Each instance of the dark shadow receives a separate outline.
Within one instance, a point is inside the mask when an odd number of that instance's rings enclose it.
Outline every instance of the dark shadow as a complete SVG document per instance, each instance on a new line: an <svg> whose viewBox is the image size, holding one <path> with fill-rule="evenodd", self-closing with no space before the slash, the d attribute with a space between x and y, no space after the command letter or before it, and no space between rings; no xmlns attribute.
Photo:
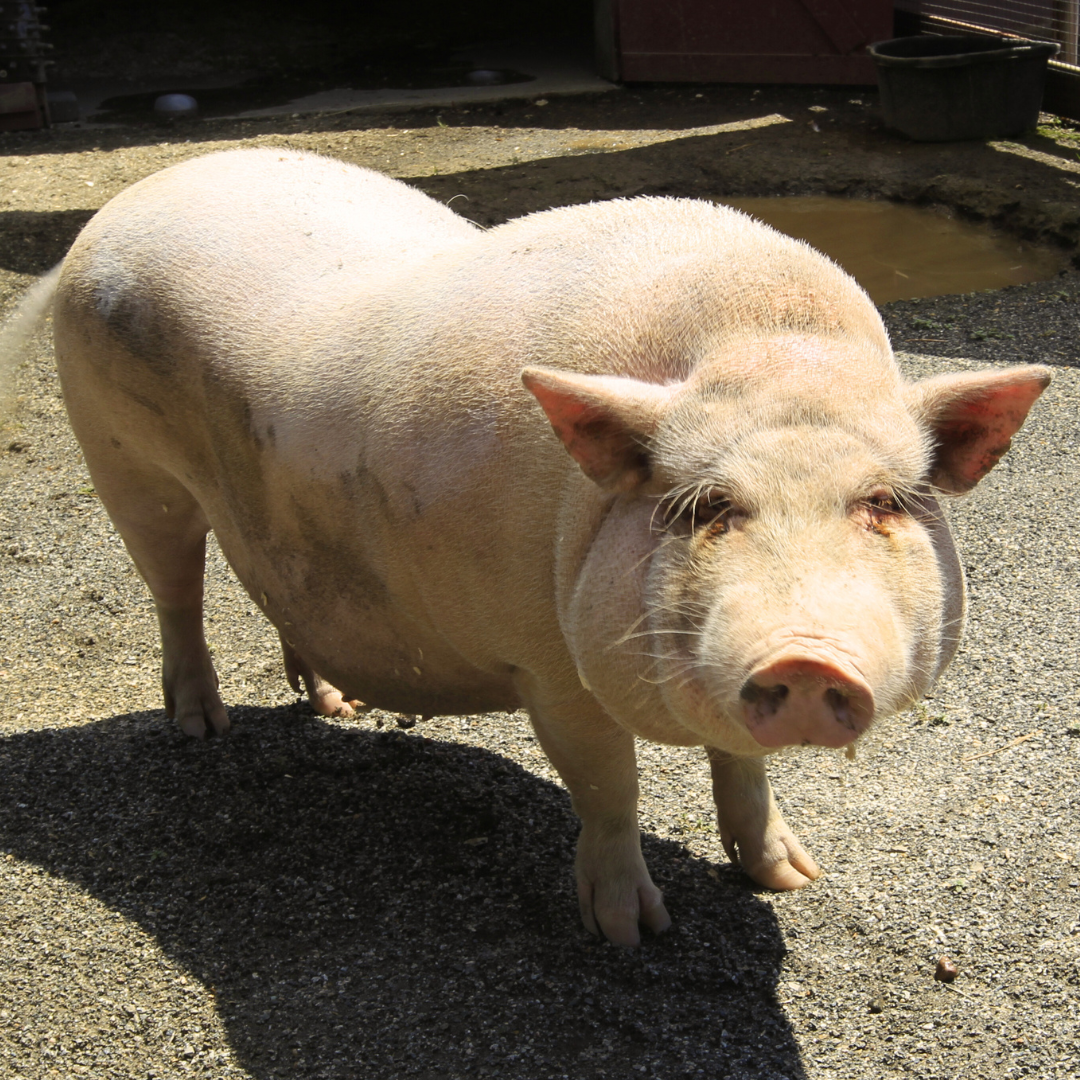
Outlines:
<svg viewBox="0 0 1080 1080"><path fill-rule="evenodd" d="M69 210L65 211L0 211L0 268L22 274L43 274L62 259L86 223L95 213L91 210Z"/></svg>
<svg viewBox="0 0 1080 1080"><path fill-rule="evenodd" d="M637 1078L643 1065L653 1076L805 1076L795 1038L774 994L785 947L774 915L737 872L715 870L672 842L646 837L646 857L669 899L675 927L632 953L594 941L579 924L571 881L576 826L565 792L492 752L410 734L341 728L298 710L239 708L229 738L200 744L182 739L158 712L123 716L82 726L15 735L0 741L0 845L79 886L152 934L166 952L213 989L237 1059L255 1077L355 1078L360 1061L367 1076L548 1076ZM439 1040L409 1041L418 1025L444 1034Z"/></svg>
<svg viewBox="0 0 1080 1080"><path fill-rule="evenodd" d="M51 130L0 134L0 154L43 155L93 149L157 145L163 142L210 142L271 135L313 134L400 127L416 130L439 127L472 127L600 130L679 129L749 120L776 112L806 112L807 101L823 103L844 124L862 127L867 123L868 109L850 104L853 91L784 86L656 84L601 92L552 96L540 107L529 87L533 72L504 72L513 96L497 101L464 101L424 107L394 108L361 107L348 112L237 118L213 115L167 123L154 120L146 108L161 91L131 96L130 110L124 105L110 118L124 121L116 126L63 127ZM247 87L187 88L209 114L280 104L279 89L295 79L296 93L286 95L284 101L319 90L347 86L349 81L327 80L314 71L309 89L307 72L286 72L256 79ZM430 71L425 81L463 86L472 62L453 65L453 80ZM876 101L876 90L859 90L866 101ZM262 97L246 105L242 99L250 93ZM172 90L184 92L183 80L178 80ZM394 78L393 83L407 83L407 78Z"/></svg>
<svg viewBox="0 0 1080 1080"><path fill-rule="evenodd" d="M1039 161L1027 159L1017 173L1017 157L980 147L987 195L967 190L968 183L939 172L937 158L916 177L891 148L880 150L890 137L879 131L848 154L820 155L817 135L806 123L794 121L707 135L686 136L635 148L598 151L595 142L567 140L565 154L490 168L408 178L407 182L485 227L535 211L598 200L645 195L664 195L710 199L743 196L827 194L860 198L885 197L913 203L954 205L957 213L1026 240L1061 247L1076 260L1075 216L1047 214L1045 201L1017 198L1015 188L1041 192L1052 206L1072 206L1068 173ZM1011 342L1028 349L1031 337L1019 331L1012 291L1002 291L1002 311L989 316L962 296L920 302L940 304L940 314L931 317L923 308L890 307L889 322L897 348L951 355L1007 359ZM42 274L59 260L92 212L86 210L54 212L10 211L0 214L0 267L22 273ZM1075 365L1071 307L1077 298L1075 273L1045 283L1019 287L1017 304L1033 291L1046 298L1037 346L1040 362ZM924 144L912 150L918 157L944 153L936 144ZM756 105L752 115L767 115L771 104ZM897 162L895 174L883 170L882 162Z"/></svg>
<svg viewBox="0 0 1080 1080"><path fill-rule="evenodd" d="M596 142L566 142L567 153L498 167L410 178L406 181L480 225L491 226L534 211L597 200L644 195L666 195L710 199L743 196L829 194L864 198L885 195L911 202L947 202L952 197L940 175L928 173L926 184L913 182L902 168L892 180L867 167L872 159L863 153L834 157L811 154L818 137L805 124L790 122L714 134L687 136L635 148L598 151ZM43 273L59 260L91 214L89 210L55 212L10 211L0 214L0 267L22 273ZM1075 250L1074 218L1048 216L1037 201L1020 202L1002 181L1019 174L1007 172L994 190L1008 190L1004 202L996 195L982 202L960 192L958 211L1014 235ZM1065 174L1036 160L1024 163L1025 187L1038 185L1063 206L1062 192L1071 192ZM988 333L982 313L965 315L962 305L953 321L958 329L950 346L968 350ZM905 331L898 343L902 349L937 346L939 334ZM988 151L987 170L994 166L1016 168L1012 156ZM995 342L1016 330L990 328ZM1054 356L1048 362L1073 362Z"/></svg>
<svg viewBox="0 0 1080 1080"><path fill-rule="evenodd" d="M453 208L458 213L488 228L522 215L555 207L643 195L660 195L714 199L732 195L802 194L803 177L796 174L777 192L775 171L761 167L761 155L780 138L776 130L789 125L704 135L690 135L633 149L574 153L474 171L406 178L406 182Z"/></svg>
<svg viewBox="0 0 1080 1080"><path fill-rule="evenodd" d="M343 56L397 54L421 59L436 48L460 49L474 42L507 39L530 41L553 35L592 42L592 0L551 0L543 5L501 0L461 0L451 5L435 0L408 0L396 3L357 4L351 0L306 0L302 6L290 0L191 0L179 5L146 4L143 0L52 0L49 20L59 53L57 67L61 75L102 61L93 54L107 48L123 62L116 69L140 77L161 71L168 62L186 61L188 70L214 62L243 61L250 70L299 69L315 60L324 66Z"/></svg>
<svg viewBox="0 0 1080 1080"><path fill-rule="evenodd" d="M1055 243L1075 251L1075 225L1071 219L1057 227L1044 226L1041 235L1025 203L1014 197L1001 203L953 196L945 180L928 169L914 178L902 164L891 174L881 164L900 159L891 146L897 141L880 130L835 155L821 155L817 137L799 120L709 134L688 134L649 145L617 151L569 153L505 166L437 176L414 176L405 180L442 202L463 194L451 204L456 211L486 226L537 210L597 200L655 194L708 199L776 195L824 194L855 198L884 198L924 205L948 204L954 197L958 216L994 225L1029 240ZM1069 174L1030 158L1023 165L1028 188L1045 191L1048 198L1072 201ZM987 186L1015 177L1015 158L979 146ZM912 151L932 156L936 144L923 144ZM759 118L771 114L764 110L752 114Z"/></svg>
<svg viewBox="0 0 1080 1080"><path fill-rule="evenodd" d="M233 115L245 111L286 105L297 98L324 91L344 89L365 90L440 88L524 84L533 80L534 76L507 69L477 71L476 63L450 49L431 46L426 48L388 48L357 52L322 66L284 70L253 76L226 87L214 88L186 86L181 80L167 92L191 94L198 102L200 115L207 118ZM105 100L94 114L95 122L147 123L155 121L154 103L163 90L116 96Z"/></svg>

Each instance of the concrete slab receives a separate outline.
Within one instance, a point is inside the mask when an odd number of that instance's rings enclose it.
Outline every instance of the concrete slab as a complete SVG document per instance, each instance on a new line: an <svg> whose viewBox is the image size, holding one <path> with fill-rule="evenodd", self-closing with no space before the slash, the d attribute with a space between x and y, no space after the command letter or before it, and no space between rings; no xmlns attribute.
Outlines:
<svg viewBox="0 0 1080 1080"><path fill-rule="evenodd" d="M283 105L241 112L230 118L250 118L308 113L324 113L456 105L526 97L616 90L616 85L598 76L590 55L582 50L558 46L501 43L484 45L460 51L455 57L472 61L476 70L513 71L532 76L529 81L492 85L458 86L435 88L386 88L375 90L342 89L325 91L300 97Z"/></svg>
<svg viewBox="0 0 1080 1080"><path fill-rule="evenodd" d="M82 118L92 118L94 113L99 111L103 103L111 98L144 93L164 93L183 89L198 95L199 90L228 88L238 85L252 76L253 72L181 73L167 73L141 79L91 78L58 79L48 85L50 90L73 92L76 96Z"/></svg>
<svg viewBox="0 0 1080 1080"><path fill-rule="evenodd" d="M452 55L451 60L472 62L475 71L516 72L529 77L527 81L494 84L427 88L389 87L374 90L343 87L298 97L279 105L227 114L223 120L371 110L380 111L487 102L517 98L611 91L617 86L597 76L590 49L577 43L502 43L479 44ZM221 89L239 86L255 74L247 71L193 74L167 73L143 80L89 79L59 80L54 87L76 93L81 117L92 122L105 101L114 97L182 89L198 98L200 89Z"/></svg>

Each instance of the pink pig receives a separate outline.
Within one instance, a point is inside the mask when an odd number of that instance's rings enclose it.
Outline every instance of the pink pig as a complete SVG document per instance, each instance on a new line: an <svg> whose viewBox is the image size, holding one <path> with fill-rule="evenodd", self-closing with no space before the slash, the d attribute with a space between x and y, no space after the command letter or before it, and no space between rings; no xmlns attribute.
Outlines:
<svg viewBox="0 0 1080 1080"><path fill-rule="evenodd" d="M724 848L762 885L801 888L820 873L780 815L765 774L764 758L784 745L845 746L925 693L956 651L964 615L963 575L936 495L970 490L1000 458L1050 377L1045 367L1023 367L905 382L874 306L853 280L820 254L732 210L690 200L645 198L555 209L483 231L411 188L372 172L291 150L225 152L172 167L127 189L91 220L62 265L55 298L55 338L64 398L98 492L155 599L161 625L165 708L194 737L229 727L202 629L203 545L211 528L243 585L280 632L288 676L324 715L349 714L359 703L421 715L528 709L541 743L569 789L582 825L577 854L578 893L585 926L627 946L671 921L640 854L634 737L707 748Z"/></svg>

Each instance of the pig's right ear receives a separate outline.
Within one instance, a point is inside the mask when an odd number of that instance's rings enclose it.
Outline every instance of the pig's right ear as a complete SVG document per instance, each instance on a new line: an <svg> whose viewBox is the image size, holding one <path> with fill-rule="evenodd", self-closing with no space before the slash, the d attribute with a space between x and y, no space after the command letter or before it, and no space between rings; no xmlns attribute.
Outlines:
<svg viewBox="0 0 1080 1080"><path fill-rule="evenodd" d="M679 387L658 385L620 376L599 376L568 373L530 366L522 372L522 381L539 402L558 437L586 475L604 489L629 492L651 477L649 445L664 410Z"/></svg>

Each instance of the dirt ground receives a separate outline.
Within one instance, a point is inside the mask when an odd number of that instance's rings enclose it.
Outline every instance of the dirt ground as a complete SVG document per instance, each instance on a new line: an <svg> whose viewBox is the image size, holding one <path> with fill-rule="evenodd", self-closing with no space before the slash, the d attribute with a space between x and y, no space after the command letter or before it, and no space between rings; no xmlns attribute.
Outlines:
<svg viewBox="0 0 1080 1080"><path fill-rule="evenodd" d="M200 745L183 740L161 713L156 632L149 600L95 496L66 423L46 340L20 371L0 457L0 791L0 1076L16 1078L274 1078L441 1077L798 1080L1073 1078L1080 1073L1080 829L1077 818L1080 568L1074 536L1080 396L1075 338L1079 277L1072 270L1049 282L988 293L889 304L883 313L910 374L1033 360L1055 364L1058 376L1003 465L952 512L971 584L971 625L962 653L932 699L884 726L852 762L824 750L779 755L771 772L785 815L828 872L799 894L767 894L727 864L713 823L706 766L701 753L641 746L645 855L674 915L673 930L628 953L591 939L579 925L571 879L575 825L567 799L521 715L439 719L404 730L386 713L343 722L317 718L287 690L274 636L216 554L209 570L208 631L235 726L229 738ZM1075 254L1080 240L1080 136L1051 117L1031 136L989 144L913 145L882 129L871 91L654 87L575 98L410 113L77 128L0 137L0 301L8 311L32 280L58 260L93 210L138 178L192 155L241 144L308 148L400 176L484 225L548 206L647 193L709 197L781 193L873 196L930 205ZM933 979L939 955L955 958L961 974L951 985Z"/></svg>

